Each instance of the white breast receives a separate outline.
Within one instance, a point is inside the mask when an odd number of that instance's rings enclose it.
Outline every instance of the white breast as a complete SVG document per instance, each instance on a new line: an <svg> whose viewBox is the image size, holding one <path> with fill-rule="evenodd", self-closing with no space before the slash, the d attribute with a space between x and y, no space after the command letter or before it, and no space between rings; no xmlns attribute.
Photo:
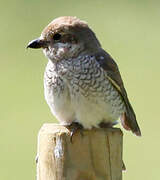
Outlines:
<svg viewBox="0 0 160 180"><path fill-rule="evenodd" d="M75 116L75 114L72 103L71 102L70 94L68 88L65 84L64 82L57 74L54 70L54 67L51 66L53 65L49 62L46 68L46 70L44 76L44 92L45 98L53 114L61 124L66 125L71 124L73 120L74 122Z"/></svg>

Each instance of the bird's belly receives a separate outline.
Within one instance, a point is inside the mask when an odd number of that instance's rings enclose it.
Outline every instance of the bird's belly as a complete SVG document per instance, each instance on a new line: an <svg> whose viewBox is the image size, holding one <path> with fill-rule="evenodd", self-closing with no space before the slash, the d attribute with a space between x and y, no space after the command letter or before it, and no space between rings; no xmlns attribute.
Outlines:
<svg viewBox="0 0 160 180"><path fill-rule="evenodd" d="M75 117L75 113L71 103L70 96L69 92L68 91L67 87L64 86L62 89L58 87L52 87L54 86L48 87L49 86L44 86L45 90L45 98L47 102L48 106L49 104L50 109L53 114L62 125L69 125L74 121Z"/></svg>
<svg viewBox="0 0 160 180"><path fill-rule="evenodd" d="M87 98L82 95L78 95L80 96L76 98L74 97L73 105L75 109L75 111L76 121L83 125L83 127L89 129L93 127L99 127L100 122L113 123L119 118L123 111L123 109L116 109L116 107L114 107L112 103L103 101L102 99L96 97L88 98Z"/></svg>
<svg viewBox="0 0 160 180"><path fill-rule="evenodd" d="M57 88L49 87L45 86L45 98L53 114L58 120L61 124L65 125L69 125L73 122L79 122L84 128L89 129L93 127L98 127L98 125L102 122L112 123L116 121L122 113L124 111L123 107L119 106L117 106L120 100L119 98L115 99L115 101L110 99L106 100L106 98L99 97L98 95L96 96L92 96L92 95L87 97L85 96L80 92L72 93L74 92L69 91L67 87L62 88L64 89Z"/></svg>

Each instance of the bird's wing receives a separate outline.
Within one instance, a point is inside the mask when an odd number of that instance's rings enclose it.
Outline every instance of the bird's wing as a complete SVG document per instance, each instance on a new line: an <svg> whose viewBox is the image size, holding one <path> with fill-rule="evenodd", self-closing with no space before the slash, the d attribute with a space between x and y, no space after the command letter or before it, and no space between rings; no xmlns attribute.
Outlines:
<svg viewBox="0 0 160 180"><path fill-rule="evenodd" d="M117 64L115 62L109 54L102 50L98 53L95 54L96 59L99 64L100 64L101 68L107 72L107 77L114 87L116 88L123 99L125 103L126 107L126 111L121 117L121 121L122 125L126 130L130 130L135 134L138 136L141 136L141 132L137 122L136 120L136 116L132 107L130 103L125 89L123 83Z"/></svg>

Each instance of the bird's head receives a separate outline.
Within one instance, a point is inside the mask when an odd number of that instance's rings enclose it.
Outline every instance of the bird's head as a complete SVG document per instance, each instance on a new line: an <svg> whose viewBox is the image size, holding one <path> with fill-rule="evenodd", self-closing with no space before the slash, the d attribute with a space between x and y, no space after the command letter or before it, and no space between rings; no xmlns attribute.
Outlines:
<svg viewBox="0 0 160 180"><path fill-rule="evenodd" d="M67 16L63 17L60 17L52 21L43 31L40 37L39 38L32 41L28 44L27 48L42 48L44 53L46 57L53 61L58 61L64 59L73 58L83 54L90 54L100 48L100 44L92 30L88 27L87 23L75 17Z"/></svg>

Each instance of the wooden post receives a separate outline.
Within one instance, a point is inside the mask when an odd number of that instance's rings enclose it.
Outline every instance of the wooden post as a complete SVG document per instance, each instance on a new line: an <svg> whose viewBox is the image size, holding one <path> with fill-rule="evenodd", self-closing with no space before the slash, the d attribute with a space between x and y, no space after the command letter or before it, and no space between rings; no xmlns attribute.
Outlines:
<svg viewBox="0 0 160 180"><path fill-rule="evenodd" d="M44 124L40 130L38 138L38 152L37 175L37 180L122 180L122 134L121 130L117 128L101 129L84 130L83 135L78 132L73 136L73 143L70 142L70 131L65 127L60 125L54 124Z"/></svg>

